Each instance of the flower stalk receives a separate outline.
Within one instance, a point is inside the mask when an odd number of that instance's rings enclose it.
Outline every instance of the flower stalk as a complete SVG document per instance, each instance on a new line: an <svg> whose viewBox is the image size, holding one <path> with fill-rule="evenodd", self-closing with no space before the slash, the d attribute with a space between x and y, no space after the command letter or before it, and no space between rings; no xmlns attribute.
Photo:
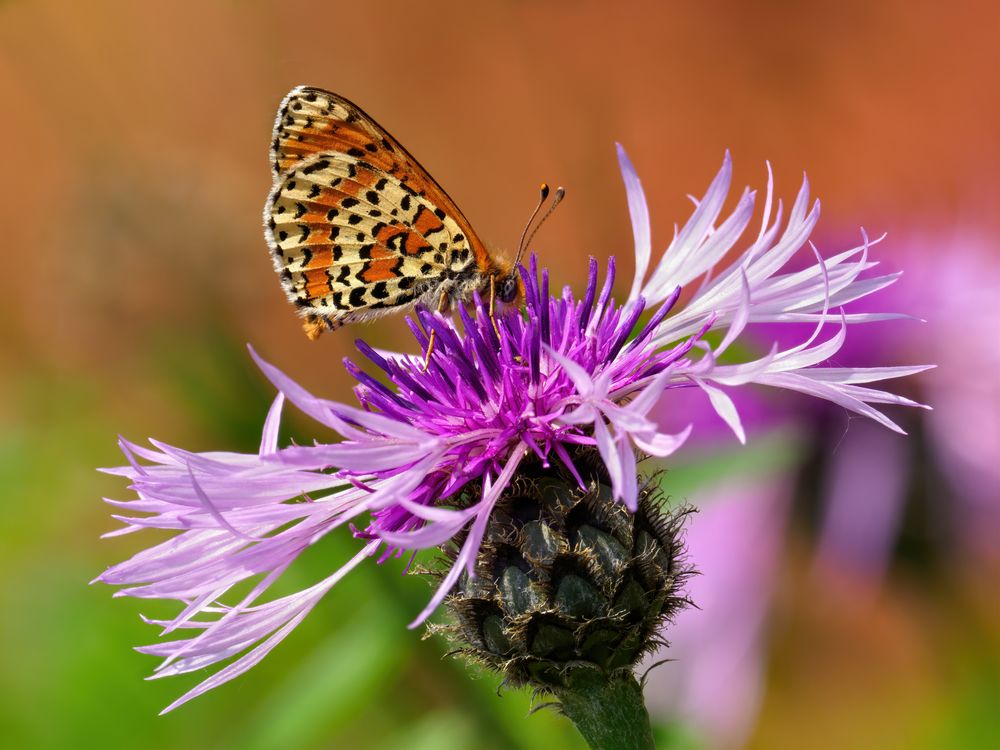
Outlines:
<svg viewBox="0 0 1000 750"><path fill-rule="evenodd" d="M575 676L570 685L554 692L560 703L561 711L571 720L592 750L655 750L648 713L644 703L641 686L633 675L628 674L609 679L606 675L596 672L589 674L581 672Z"/></svg>

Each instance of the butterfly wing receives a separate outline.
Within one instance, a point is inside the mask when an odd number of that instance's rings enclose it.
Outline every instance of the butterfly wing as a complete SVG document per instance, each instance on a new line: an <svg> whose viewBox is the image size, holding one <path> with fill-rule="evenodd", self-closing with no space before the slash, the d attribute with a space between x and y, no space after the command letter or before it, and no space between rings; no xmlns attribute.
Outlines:
<svg viewBox="0 0 1000 750"><path fill-rule="evenodd" d="M307 319L305 328L311 337L345 322L365 319L423 301L433 304L439 291L492 268L488 253L453 201L398 142L353 104L333 93L299 86L285 98L277 115L271 149L274 184L265 209L265 234L286 293Z"/></svg>

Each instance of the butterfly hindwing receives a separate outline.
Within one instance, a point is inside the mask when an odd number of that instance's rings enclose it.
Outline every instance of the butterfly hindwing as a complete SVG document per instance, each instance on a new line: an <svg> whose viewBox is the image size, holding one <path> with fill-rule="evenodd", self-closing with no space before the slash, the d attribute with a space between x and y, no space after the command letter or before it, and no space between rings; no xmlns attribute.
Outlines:
<svg viewBox="0 0 1000 750"><path fill-rule="evenodd" d="M297 162L280 176L265 207L266 236L286 293L304 316L324 321L331 328L348 321L364 319L429 298L452 281L475 272L475 259L469 240L456 221L404 183L361 158L340 152L321 152Z"/></svg>
<svg viewBox="0 0 1000 750"><path fill-rule="evenodd" d="M265 209L265 233L286 293L307 319L307 330L313 335L318 320L331 329L346 321L360 320L422 301L434 304L437 292L478 273L481 277L493 267L487 251L451 198L398 142L354 104L331 92L300 86L285 96L276 119L271 149L274 184Z"/></svg>

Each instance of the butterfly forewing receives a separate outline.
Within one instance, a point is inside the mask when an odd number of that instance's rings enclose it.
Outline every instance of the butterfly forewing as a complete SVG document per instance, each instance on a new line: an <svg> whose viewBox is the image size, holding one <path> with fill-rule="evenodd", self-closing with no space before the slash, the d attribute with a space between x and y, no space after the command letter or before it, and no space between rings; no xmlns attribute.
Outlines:
<svg viewBox="0 0 1000 750"><path fill-rule="evenodd" d="M265 210L266 236L287 294L309 320L307 330L317 331L316 320L331 328L344 322L367 318L423 300L433 304L436 293L459 279L488 273L492 263L482 244L452 200L423 169L391 136L348 100L318 89L299 87L285 97L276 119L272 150L274 185Z"/></svg>

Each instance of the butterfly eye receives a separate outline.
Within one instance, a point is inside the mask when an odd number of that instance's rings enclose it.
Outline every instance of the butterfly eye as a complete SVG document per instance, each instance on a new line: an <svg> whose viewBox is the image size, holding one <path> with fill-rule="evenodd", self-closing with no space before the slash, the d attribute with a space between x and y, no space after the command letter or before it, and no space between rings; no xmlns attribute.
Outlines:
<svg viewBox="0 0 1000 750"><path fill-rule="evenodd" d="M511 303L517 295L517 282L514 276L512 275L501 279L497 292L499 300L504 303Z"/></svg>

